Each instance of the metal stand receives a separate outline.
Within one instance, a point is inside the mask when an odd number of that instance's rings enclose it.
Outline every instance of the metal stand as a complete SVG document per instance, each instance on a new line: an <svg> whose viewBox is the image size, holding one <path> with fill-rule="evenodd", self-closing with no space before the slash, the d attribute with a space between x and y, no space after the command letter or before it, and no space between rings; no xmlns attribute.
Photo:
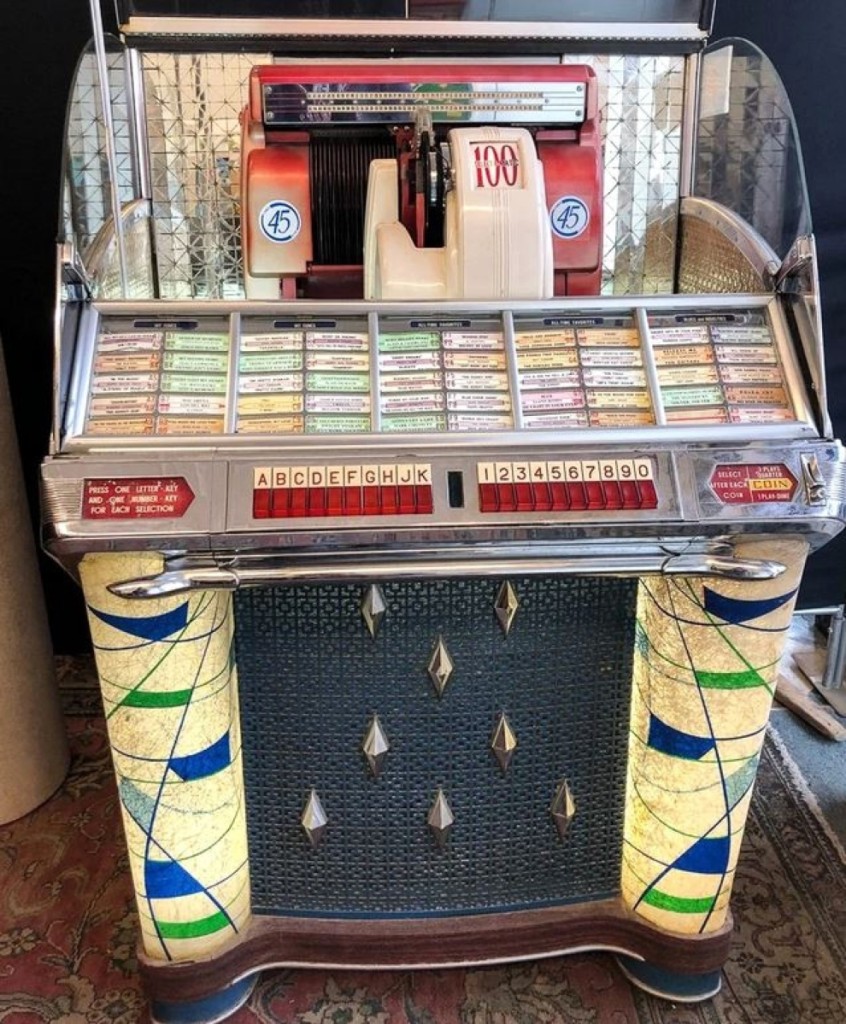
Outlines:
<svg viewBox="0 0 846 1024"><path fill-rule="evenodd" d="M817 617L823 615L830 616L828 644L824 657L814 657L815 652L805 655L797 655L795 659L797 664L813 685L816 690L839 716L846 716L846 621L843 604L832 608L812 609L801 614Z"/></svg>

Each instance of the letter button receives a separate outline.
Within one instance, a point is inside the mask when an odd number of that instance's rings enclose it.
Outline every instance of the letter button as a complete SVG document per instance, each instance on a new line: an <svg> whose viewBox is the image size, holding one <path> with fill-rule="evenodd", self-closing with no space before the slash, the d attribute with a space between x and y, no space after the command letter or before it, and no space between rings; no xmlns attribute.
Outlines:
<svg viewBox="0 0 846 1024"><path fill-rule="evenodd" d="M253 518L260 519L269 518L271 514L271 499L272 491L268 488L262 488L253 490Z"/></svg>
<svg viewBox="0 0 846 1024"><path fill-rule="evenodd" d="M415 486L417 514L432 514L433 510L433 497L432 486L427 484L422 484Z"/></svg>
<svg viewBox="0 0 846 1024"><path fill-rule="evenodd" d="M272 493L271 514L272 518L287 518L289 514L289 507L291 492L289 488L285 487L278 487L273 489Z"/></svg>
<svg viewBox="0 0 846 1024"><path fill-rule="evenodd" d="M356 486L346 486L344 489L344 514L348 516L357 516L361 515L363 510L362 499L362 491L360 487Z"/></svg>
<svg viewBox="0 0 846 1024"><path fill-rule="evenodd" d="M398 488L398 511L400 515L414 514L417 510L417 506L415 498L415 489L413 485L401 484Z"/></svg>
<svg viewBox="0 0 846 1024"><path fill-rule="evenodd" d="M310 487L308 497L308 515L311 517L322 517L326 515L326 490L322 487Z"/></svg>
<svg viewBox="0 0 846 1024"><path fill-rule="evenodd" d="M302 518L307 516L308 498L308 489L304 487L295 487L290 492L289 518Z"/></svg>

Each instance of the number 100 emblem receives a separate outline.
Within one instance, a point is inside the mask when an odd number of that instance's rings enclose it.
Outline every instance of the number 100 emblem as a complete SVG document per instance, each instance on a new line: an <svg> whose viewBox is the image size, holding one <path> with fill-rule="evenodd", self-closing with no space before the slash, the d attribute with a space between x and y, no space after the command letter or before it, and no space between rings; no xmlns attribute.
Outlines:
<svg viewBox="0 0 846 1024"><path fill-rule="evenodd" d="M590 212L583 200L573 196L565 196L557 200L550 210L551 227L555 235L566 240L573 240L582 235L590 223Z"/></svg>

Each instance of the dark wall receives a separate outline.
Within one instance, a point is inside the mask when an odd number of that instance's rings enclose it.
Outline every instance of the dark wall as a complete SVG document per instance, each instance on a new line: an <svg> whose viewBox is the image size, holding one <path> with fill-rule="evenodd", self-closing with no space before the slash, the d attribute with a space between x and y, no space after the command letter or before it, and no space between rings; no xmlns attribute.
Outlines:
<svg viewBox="0 0 846 1024"><path fill-rule="evenodd" d="M59 205L59 186L65 106L77 57L90 34L88 4L83 0L8 0L0 4L0 107L2 111L3 139L0 161L0 199L3 217L3 243L0 247L0 324L31 510L36 513L38 465L46 449L50 421L55 250ZM88 648L80 590L55 566L44 558L42 566L55 649L71 653ZM1 543L14 543L14 538L2 538Z"/></svg>
<svg viewBox="0 0 846 1024"><path fill-rule="evenodd" d="M0 65L0 106L4 135L0 168L0 199L3 211L4 243L0 248L0 322L30 501L36 509L38 465L46 449L49 425L54 264L64 112L76 58L89 36L89 14L87 0L6 0L0 4L0 39L4 48ZM744 35L760 44L775 59L792 97L803 139L821 263L832 400L838 433L846 436L846 207L842 192L842 170L846 156L846 118L832 108L833 84L843 79L842 40L846 31L846 6L830 2L797 6L794 0L720 0L717 13L716 35ZM55 647L60 652L82 651L88 644L80 592L56 566L44 559L43 572ZM846 541L816 557L803 592L803 606L839 602L846 583Z"/></svg>

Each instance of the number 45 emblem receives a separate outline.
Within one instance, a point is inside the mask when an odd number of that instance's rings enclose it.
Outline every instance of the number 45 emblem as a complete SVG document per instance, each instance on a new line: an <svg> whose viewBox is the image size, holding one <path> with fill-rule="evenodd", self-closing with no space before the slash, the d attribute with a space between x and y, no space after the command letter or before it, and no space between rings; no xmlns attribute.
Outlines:
<svg viewBox="0 0 846 1024"><path fill-rule="evenodd" d="M264 236L274 243L287 243L292 241L299 233L301 226L301 218L299 212L291 203L281 200L274 200L266 204L262 209L259 215L259 225Z"/></svg>
<svg viewBox="0 0 846 1024"><path fill-rule="evenodd" d="M551 227L555 235L566 240L573 240L582 235L590 223L590 212L586 204L578 197L566 196L558 199L550 210Z"/></svg>

